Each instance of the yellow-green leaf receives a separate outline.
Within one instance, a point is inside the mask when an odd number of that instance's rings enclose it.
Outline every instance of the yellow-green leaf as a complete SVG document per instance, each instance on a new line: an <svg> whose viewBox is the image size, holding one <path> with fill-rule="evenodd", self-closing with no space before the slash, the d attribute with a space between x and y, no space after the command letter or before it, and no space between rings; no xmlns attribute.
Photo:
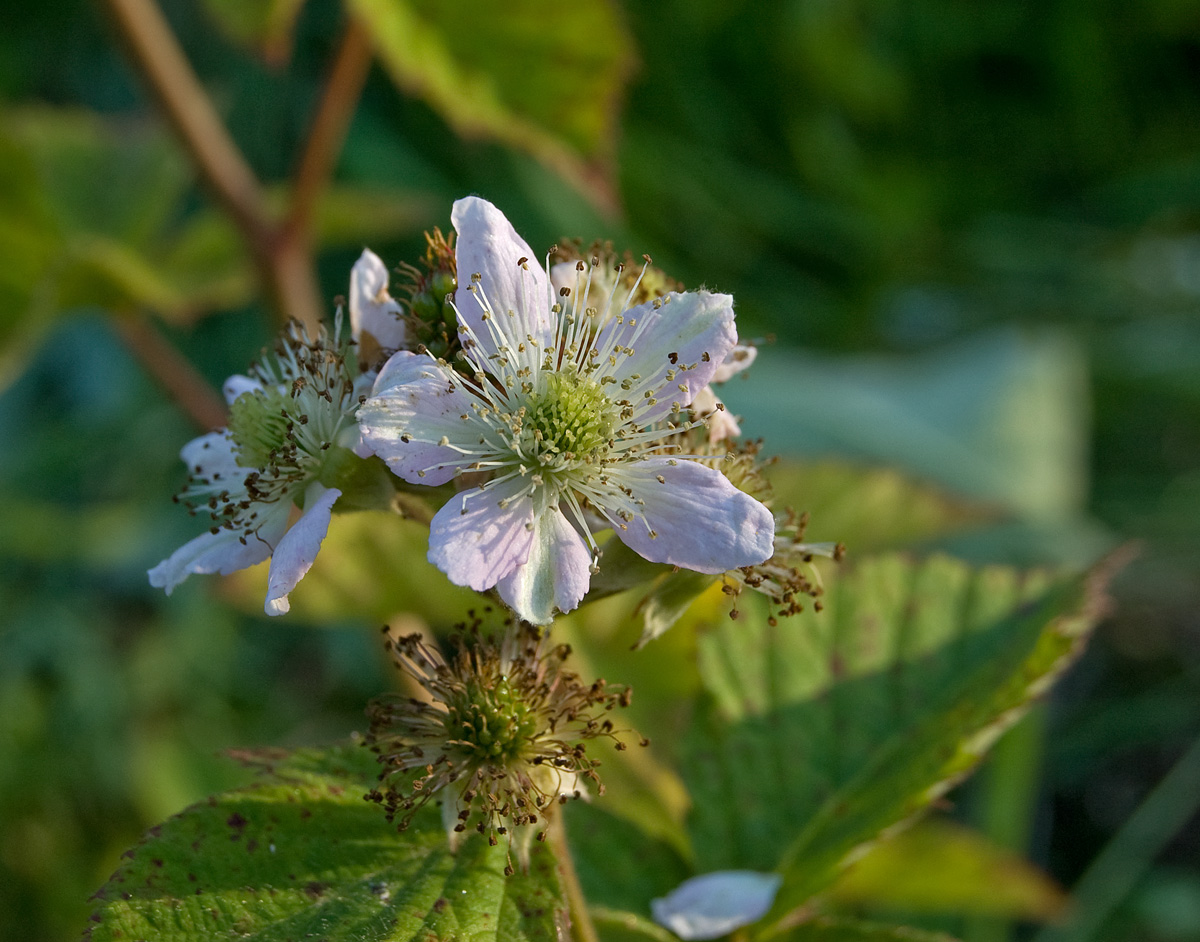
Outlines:
<svg viewBox="0 0 1200 942"><path fill-rule="evenodd" d="M616 112L633 59L631 42L614 3L562 3L555 0L521 0L500 4L478 3L473 0L347 0L353 12L366 23L383 64L401 89L426 99L462 136L486 136L531 153L548 165L578 180L589 173L583 158L606 157L611 151Z"/></svg>
<svg viewBox="0 0 1200 942"><path fill-rule="evenodd" d="M1066 894L1053 880L1020 856L987 840L981 833L941 818L927 820L876 846L848 870L824 894L827 899L843 904L912 912L948 912L972 915L990 915L1028 921L1050 921L1062 916L1067 903Z"/></svg>

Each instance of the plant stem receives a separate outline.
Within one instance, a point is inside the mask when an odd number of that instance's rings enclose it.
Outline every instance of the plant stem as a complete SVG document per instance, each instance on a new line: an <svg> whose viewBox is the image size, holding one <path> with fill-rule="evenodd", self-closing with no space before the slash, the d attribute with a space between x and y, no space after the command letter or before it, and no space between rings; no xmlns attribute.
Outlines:
<svg viewBox="0 0 1200 942"><path fill-rule="evenodd" d="M218 428L226 424L227 410L223 399L186 358L177 350L154 328L149 319L141 315L115 316L111 321L114 329L129 350L153 379L174 399L197 426L206 431Z"/></svg>
<svg viewBox="0 0 1200 942"><path fill-rule="evenodd" d="M136 67L209 188L252 244L265 245L271 241L271 224L259 182L232 139L189 63L174 33L155 0L103 0Z"/></svg>
<svg viewBox="0 0 1200 942"><path fill-rule="evenodd" d="M202 180L234 222L246 242L264 288L281 317L298 319L311 333L315 333L323 309L307 233L278 226L270 216L260 183L229 133L187 59L173 31L155 0L103 0L134 64L197 169Z"/></svg>
<svg viewBox="0 0 1200 942"><path fill-rule="evenodd" d="M311 233L315 207L332 174L370 70L372 58L369 34L360 22L351 15L341 38L327 82L313 119L294 177L289 215L284 230L307 238Z"/></svg>
<svg viewBox="0 0 1200 942"><path fill-rule="evenodd" d="M589 913L586 900L575 869L566 833L563 810L560 806L548 817L547 836L556 856L560 875L568 903L573 935L577 942L599 942L599 938Z"/></svg>

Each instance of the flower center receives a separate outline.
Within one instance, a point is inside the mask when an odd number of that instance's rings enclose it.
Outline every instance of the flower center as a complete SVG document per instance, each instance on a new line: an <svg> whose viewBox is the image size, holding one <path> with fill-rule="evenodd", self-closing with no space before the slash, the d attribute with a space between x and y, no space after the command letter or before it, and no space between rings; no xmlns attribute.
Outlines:
<svg viewBox="0 0 1200 942"><path fill-rule="evenodd" d="M281 457L293 457L296 447L293 433L296 425L307 424L307 415L302 414L295 399L279 390L270 387L241 394L230 407L228 429L237 447L236 461L239 466L249 468L265 468L278 462Z"/></svg>
<svg viewBox="0 0 1200 942"><path fill-rule="evenodd" d="M510 683L505 676L492 686L485 686L476 679L468 683L461 699L451 704L444 722L448 736L473 757L503 763L521 759L526 746L539 731L538 718L534 709Z"/></svg>
<svg viewBox="0 0 1200 942"><path fill-rule="evenodd" d="M607 453L616 425L617 416L612 402L602 391L599 383L571 371L545 374L543 390L528 397L522 427L522 438L532 455L544 463L560 458L590 462L598 460Z"/></svg>

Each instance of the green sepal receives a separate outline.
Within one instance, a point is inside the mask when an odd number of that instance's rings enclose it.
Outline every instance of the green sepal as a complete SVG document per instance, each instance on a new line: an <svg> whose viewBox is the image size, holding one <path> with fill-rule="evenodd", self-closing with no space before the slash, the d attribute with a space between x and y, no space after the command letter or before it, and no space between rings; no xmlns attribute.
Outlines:
<svg viewBox="0 0 1200 942"><path fill-rule="evenodd" d="M338 512L379 509L390 509L393 505L395 497L394 477L382 460L376 456L362 458L345 448L338 447L330 450L322 465L319 477L320 482L327 487L340 489L342 493L335 506Z"/></svg>

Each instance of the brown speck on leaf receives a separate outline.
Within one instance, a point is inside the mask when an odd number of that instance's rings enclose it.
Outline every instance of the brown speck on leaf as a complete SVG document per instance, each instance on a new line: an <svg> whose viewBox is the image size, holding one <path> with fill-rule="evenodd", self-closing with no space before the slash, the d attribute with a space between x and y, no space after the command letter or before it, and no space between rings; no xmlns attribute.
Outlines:
<svg viewBox="0 0 1200 942"><path fill-rule="evenodd" d="M312 816L312 811L308 808L303 808L300 813L300 818L303 820L308 818Z"/></svg>
<svg viewBox="0 0 1200 942"><path fill-rule="evenodd" d="M440 914L448 907L448 900L444 897L440 897L433 903L432 908L433 912Z"/></svg>
<svg viewBox="0 0 1200 942"><path fill-rule="evenodd" d="M252 839L246 844L246 849L248 853L252 853L259 847L257 840Z"/></svg>
<svg viewBox="0 0 1200 942"><path fill-rule="evenodd" d="M240 831L242 829L247 825L247 821L239 812L235 812L227 819L226 823L229 827Z"/></svg>
<svg viewBox="0 0 1200 942"><path fill-rule="evenodd" d="M316 881L312 881L304 886L304 892L312 899L317 899L324 895L329 886L329 884Z"/></svg>
<svg viewBox="0 0 1200 942"><path fill-rule="evenodd" d="M157 868L162 868L164 865L164 861L160 858L152 858L152 865Z"/></svg>

